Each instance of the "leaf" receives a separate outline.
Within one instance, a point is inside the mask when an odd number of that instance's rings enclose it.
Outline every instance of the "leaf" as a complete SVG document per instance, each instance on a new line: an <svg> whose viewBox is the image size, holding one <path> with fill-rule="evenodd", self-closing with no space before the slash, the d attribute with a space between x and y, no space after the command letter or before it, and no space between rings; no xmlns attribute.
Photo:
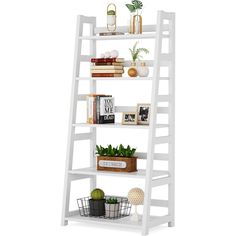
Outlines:
<svg viewBox="0 0 236 236"><path fill-rule="evenodd" d="M132 14L132 12L135 12L136 8L135 9L134 5L130 4L126 4L126 6Z"/></svg>
<svg viewBox="0 0 236 236"><path fill-rule="evenodd" d="M138 9L142 9L143 5L143 3L141 1L137 0L132 0L132 3L135 9L137 10Z"/></svg>

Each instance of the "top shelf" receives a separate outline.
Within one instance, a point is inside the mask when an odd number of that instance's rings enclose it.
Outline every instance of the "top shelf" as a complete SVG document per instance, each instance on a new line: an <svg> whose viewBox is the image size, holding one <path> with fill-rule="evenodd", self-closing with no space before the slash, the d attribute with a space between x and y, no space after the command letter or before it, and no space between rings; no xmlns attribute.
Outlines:
<svg viewBox="0 0 236 236"><path fill-rule="evenodd" d="M119 40L140 39L152 39L156 38L156 34L154 33L148 33L144 34L127 34L121 35L105 36L82 36L78 37L79 39L86 40Z"/></svg>

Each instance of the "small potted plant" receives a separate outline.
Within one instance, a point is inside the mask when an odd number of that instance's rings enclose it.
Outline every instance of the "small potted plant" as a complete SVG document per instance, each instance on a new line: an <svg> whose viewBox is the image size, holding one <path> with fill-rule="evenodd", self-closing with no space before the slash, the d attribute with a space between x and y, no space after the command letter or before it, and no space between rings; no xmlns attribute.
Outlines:
<svg viewBox="0 0 236 236"><path fill-rule="evenodd" d="M103 191L103 190L96 188L91 193L91 199L89 199L90 215L91 216L104 216L105 214L105 203L106 201L104 197L105 195Z"/></svg>
<svg viewBox="0 0 236 236"><path fill-rule="evenodd" d="M106 199L105 208L105 217L108 218L118 218L119 216L119 210L120 210L119 208L120 204L117 199L118 198L111 198L113 197Z"/></svg>
<svg viewBox="0 0 236 236"><path fill-rule="evenodd" d="M149 53L149 50L145 48L137 48L137 46L138 42L136 42L133 47L134 48L129 48L129 50L131 54L132 61L131 66L128 71L128 75L131 77L135 77L139 74L138 73L136 66L136 61L141 59L142 57L141 53L143 52L147 54Z"/></svg>
<svg viewBox="0 0 236 236"><path fill-rule="evenodd" d="M112 145L108 145L107 147L104 147L96 145L97 163L97 170L123 172L132 172L137 171L137 157L133 156L136 150L135 148L131 148L129 145L125 148L121 143L118 147L112 147Z"/></svg>

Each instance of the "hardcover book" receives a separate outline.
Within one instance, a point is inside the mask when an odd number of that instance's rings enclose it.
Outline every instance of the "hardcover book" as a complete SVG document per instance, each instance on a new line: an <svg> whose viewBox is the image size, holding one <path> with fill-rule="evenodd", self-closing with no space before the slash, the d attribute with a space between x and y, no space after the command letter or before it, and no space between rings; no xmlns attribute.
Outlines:
<svg viewBox="0 0 236 236"><path fill-rule="evenodd" d="M96 62L94 63L98 62L102 62L104 63L111 62L124 62L124 58L91 58L91 62Z"/></svg>
<svg viewBox="0 0 236 236"><path fill-rule="evenodd" d="M97 66L107 65L122 66L125 64L121 62L95 62L94 64Z"/></svg>
<svg viewBox="0 0 236 236"><path fill-rule="evenodd" d="M96 66L91 66L91 70L123 70L123 66L108 65L100 65L98 66L94 65Z"/></svg>
<svg viewBox="0 0 236 236"><path fill-rule="evenodd" d="M97 107L97 123L102 124L110 123L114 123L115 122L114 105L114 98L110 96L112 95L109 95L105 96L101 96L97 97L97 103L96 101Z"/></svg>
<svg viewBox="0 0 236 236"><path fill-rule="evenodd" d="M104 94L91 94L87 96L87 123L92 124L96 124L97 122L97 118L96 101L96 97L99 96L104 96Z"/></svg>
<svg viewBox="0 0 236 236"><path fill-rule="evenodd" d="M121 70L101 70L103 69L99 70L95 69L97 70L91 70L91 73L114 73L121 74L125 71Z"/></svg>
<svg viewBox="0 0 236 236"><path fill-rule="evenodd" d="M120 74L114 73L92 73L91 76L94 77L122 77L122 74L118 73Z"/></svg>

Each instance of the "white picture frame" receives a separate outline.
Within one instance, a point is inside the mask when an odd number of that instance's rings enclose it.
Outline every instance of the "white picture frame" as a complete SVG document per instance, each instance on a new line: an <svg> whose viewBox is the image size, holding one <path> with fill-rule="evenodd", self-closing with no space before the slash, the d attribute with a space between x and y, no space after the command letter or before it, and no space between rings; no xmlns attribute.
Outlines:
<svg viewBox="0 0 236 236"><path fill-rule="evenodd" d="M122 117L122 124L125 125L137 125L137 112L123 112Z"/></svg>
<svg viewBox="0 0 236 236"><path fill-rule="evenodd" d="M137 124L142 125L149 125L150 117L151 104L147 103L141 103L137 104Z"/></svg>

